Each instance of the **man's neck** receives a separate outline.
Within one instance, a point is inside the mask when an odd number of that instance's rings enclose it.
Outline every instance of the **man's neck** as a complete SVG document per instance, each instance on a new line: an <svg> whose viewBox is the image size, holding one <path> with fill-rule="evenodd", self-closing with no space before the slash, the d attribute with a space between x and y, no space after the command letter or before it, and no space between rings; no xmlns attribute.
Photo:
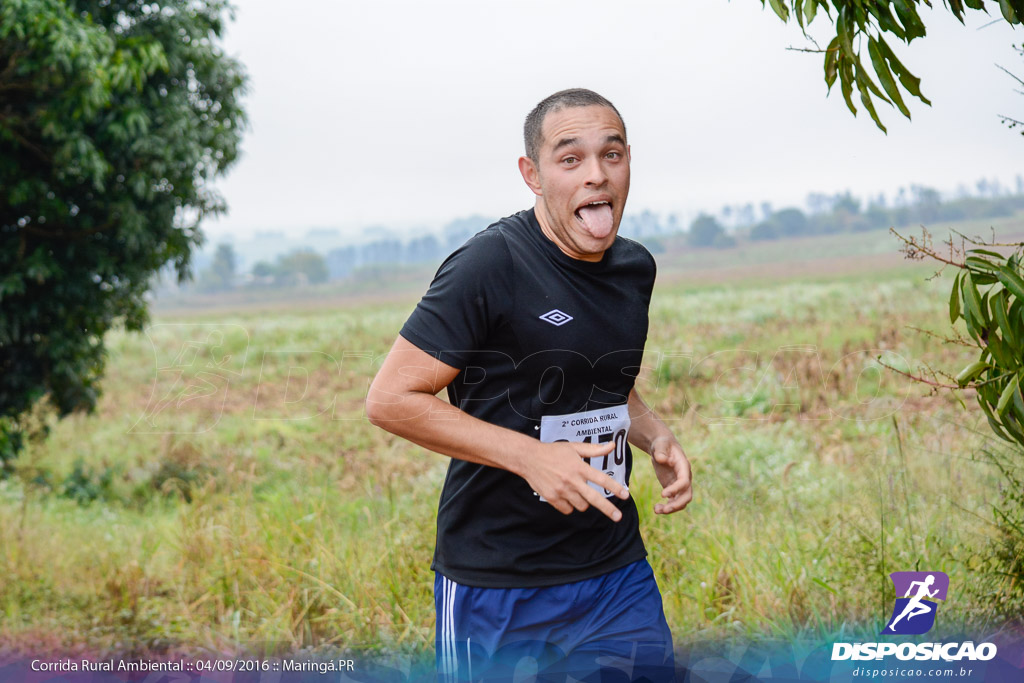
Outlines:
<svg viewBox="0 0 1024 683"><path fill-rule="evenodd" d="M559 240L551 226L551 220L542 201L538 199L535 204L534 211L539 225L544 236L556 245L561 252L573 259L590 262L600 262L604 256L604 251L593 254L580 254L571 250Z"/></svg>

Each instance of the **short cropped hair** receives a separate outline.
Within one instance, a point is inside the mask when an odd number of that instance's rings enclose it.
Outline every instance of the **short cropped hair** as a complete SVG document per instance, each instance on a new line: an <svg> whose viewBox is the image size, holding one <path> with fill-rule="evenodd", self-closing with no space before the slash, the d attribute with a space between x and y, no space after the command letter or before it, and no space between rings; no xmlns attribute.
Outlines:
<svg viewBox="0 0 1024 683"><path fill-rule="evenodd" d="M544 120L548 113L568 108L591 106L604 106L613 110L622 123L625 133L625 124L620 113L610 101L594 91L580 88L561 90L549 96L543 100L527 115L524 126L524 139L526 155L536 163L539 162L539 151L543 141L542 128Z"/></svg>

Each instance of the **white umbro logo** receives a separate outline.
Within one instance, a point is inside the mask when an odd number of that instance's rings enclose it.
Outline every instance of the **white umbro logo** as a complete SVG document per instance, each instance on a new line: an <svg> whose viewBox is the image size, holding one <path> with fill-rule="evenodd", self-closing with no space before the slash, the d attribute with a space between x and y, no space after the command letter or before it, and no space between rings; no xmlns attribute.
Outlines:
<svg viewBox="0 0 1024 683"><path fill-rule="evenodd" d="M542 320L556 326L561 326L573 320L573 317L557 309L554 309L538 317Z"/></svg>

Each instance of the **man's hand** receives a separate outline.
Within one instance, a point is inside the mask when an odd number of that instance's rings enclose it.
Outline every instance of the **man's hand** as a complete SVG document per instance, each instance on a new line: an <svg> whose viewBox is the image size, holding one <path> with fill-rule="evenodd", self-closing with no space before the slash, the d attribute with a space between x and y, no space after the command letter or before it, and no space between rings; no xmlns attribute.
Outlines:
<svg viewBox="0 0 1024 683"><path fill-rule="evenodd" d="M657 514L670 514L683 509L692 499L690 464L681 446L675 439L666 436L657 438L651 442L652 463L656 474L663 487L662 496L668 501L654 505L654 509Z"/></svg>
<svg viewBox="0 0 1024 683"><path fill-rule="evenodd" d="M615 443L595 444L566 442L540 443L537 452L524 463L522 475L533 489L555 508L566 515L576 510L583 511L592 506L617 523L622 517L621 511L599 492L590 486L588 482L593 482L624 500L629 497L628 489L603 472L587 464L582 458L602 457L609 454L615 447Z"/></svg>

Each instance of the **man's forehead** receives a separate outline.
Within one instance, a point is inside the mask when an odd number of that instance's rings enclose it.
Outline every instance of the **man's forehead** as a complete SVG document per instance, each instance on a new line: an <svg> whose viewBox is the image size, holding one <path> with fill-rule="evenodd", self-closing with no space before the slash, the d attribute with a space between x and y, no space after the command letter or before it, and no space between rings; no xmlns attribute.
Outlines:
<svg viewBox="0 0 1024 683"><path fill-rule="evenodd" d="M587 105L575 107L563 107L547 113L541 127L544 145L556 145L564 138L576 137L579 133L592 132L606 132L609 136L616 135L625 143L625 132L624 125L616 112L607 106L599 105Z"/></svg>

